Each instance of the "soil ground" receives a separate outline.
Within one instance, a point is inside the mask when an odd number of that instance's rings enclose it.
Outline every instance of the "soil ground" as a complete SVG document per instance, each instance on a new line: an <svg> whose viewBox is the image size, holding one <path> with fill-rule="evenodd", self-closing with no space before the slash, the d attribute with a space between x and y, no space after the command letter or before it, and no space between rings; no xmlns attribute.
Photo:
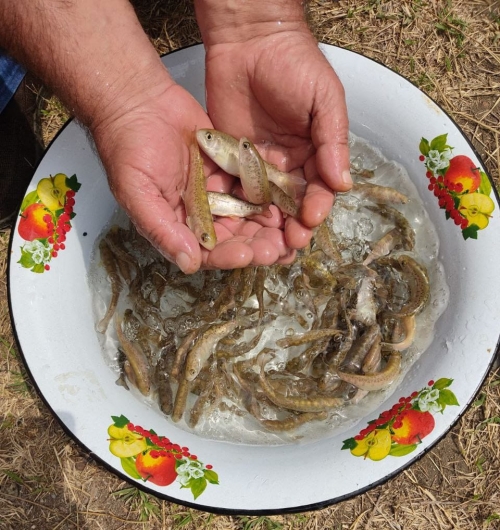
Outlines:
<svg viewBox="0 0 500 530"><path fill-rule="evenodd" d="M240 530L307 529L355 530L390 529L399 530L500 529L500 369L490 373L471 407L443 440L412 467L386 483L354 498L319 511L293 515L262 517L217 516L161 501L130 486L99 466L66 435L35 392L21 364L12 333L6 298L6 266L9 229L0 233L0 530L47 529L115 530L132 528ZM362 2L351 0L313 0L308 3L310 25L319 40L353 50L375 59L404 75L441 105L462 128L481 156L498 189L500 158L500 2L484 0L373 0ZM160 54L200 41L191 2L185 0L157 2L136 0L135 5L141 22ZM35 118L45 147L70 115L45 89L36 88L41 110Z"/></svg>

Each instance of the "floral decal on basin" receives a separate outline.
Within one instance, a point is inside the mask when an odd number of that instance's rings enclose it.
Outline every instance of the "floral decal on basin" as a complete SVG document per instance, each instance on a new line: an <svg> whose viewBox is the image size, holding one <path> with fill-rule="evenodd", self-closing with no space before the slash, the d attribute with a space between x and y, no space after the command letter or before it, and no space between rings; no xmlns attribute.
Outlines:
<svg viewBox="0 0 500 530"><path fill-rule="evenodd" d="M110 445L109 449L112 454L120 459L123 470L134 479L152 483L161 486L168 486L176 480L180 483L181 488L189 488L195 499L202 494L208 484L219 484L217 474L209 464L206 465L199 461L197 456L190 453L187 447L183 447L173 443L166 437L157 435L152 429L147 430L137 425L133 425L124 415L118 416L112 416L113 424L109 426L108 431Z"/></svg>
<svg viewBox="0 0 500 530"><path fill-rule="evenodd" d="M18 263L36 273L41 273L50 270L50 261L57 257L59 252L65 250L66 236L72 227L71 220L77 215L74 211L75 195L81 187L75 174L68 178L65 174L60 173L40 180L35 190L27 194L22 203L18 231L19 235L27 242L21 247L21 256Z"/></svg>
<svg viewBox="0 0 500 530"><path fill-rule="evenodd" d="M455 394L448 388L452 383L452 379L442 378L436 381L429 381L428 386L418 392L414 392L408 397L402 397L392 408L381 413L378 418L368 423L368 426L357 435L344 441L342 449L349 449L352 455L378 461L388 456L403 456L413 452L426 436L431 433L435 425L433 414L443 412L448 405L459 406Z"/></svg>
<svg viewBox="0 0 500 530"><path fill-rule="evenodd" d="M443 134L430 141L422 137L419 147L421 153L420 159L425 165L427 169L426 175L429 180L428 189L434 193L440 207L445 210L447 219L452 219L456 225L461 228L464 239L472 238L477 240L477 233L488 226L490 218L495 206L493 201L490 197L491 189L491 184L486 174L471 159L464 155L452 156L452 147L447 144L447 134Z"/></svg>

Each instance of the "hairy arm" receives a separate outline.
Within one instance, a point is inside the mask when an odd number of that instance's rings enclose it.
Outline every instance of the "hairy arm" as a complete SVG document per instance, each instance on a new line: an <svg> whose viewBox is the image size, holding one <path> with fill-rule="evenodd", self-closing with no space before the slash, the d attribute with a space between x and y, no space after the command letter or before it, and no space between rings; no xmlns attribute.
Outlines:
<svg viewBox="0 0 500 530"><path fill-rule="evenodd" d="M142 29L129 0L0 0L0 45L50 87L81 122L92 130L98 128L103 120L112 119L144 97L143 91L148 85L147 79L159 76L169 77L156 52ZM152 91L159 83L153 82Z"/></svg>

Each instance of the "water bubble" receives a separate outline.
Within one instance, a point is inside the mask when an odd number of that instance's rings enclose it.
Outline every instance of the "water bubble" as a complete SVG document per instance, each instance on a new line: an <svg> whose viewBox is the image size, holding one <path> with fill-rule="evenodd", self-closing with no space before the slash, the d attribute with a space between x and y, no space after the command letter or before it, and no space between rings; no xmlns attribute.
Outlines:
<svg viewBox="0 0 500 530"><path fill-rule="evenodd" d="M374 227L373 222L367 217L363 217L359 219L357 224L359 236L362 237L366 237L367 236L373 231Z"/></svg>

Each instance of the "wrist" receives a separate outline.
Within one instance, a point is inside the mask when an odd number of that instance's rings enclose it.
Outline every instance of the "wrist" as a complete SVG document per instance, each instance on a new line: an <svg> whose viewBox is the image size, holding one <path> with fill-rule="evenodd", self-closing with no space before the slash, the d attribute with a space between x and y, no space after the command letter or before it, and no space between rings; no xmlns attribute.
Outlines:
<svg viewBox="0 0 500 530"><path fill-rule="evenodd" d="M306 20L303 1L297 0L257 0L250 2L244 2L233 0L195 0L195 7L197 19L205 46L210 47L214 45L227 43L244 42L256 38L287 31L304 31L309 32Z"/></svg>

